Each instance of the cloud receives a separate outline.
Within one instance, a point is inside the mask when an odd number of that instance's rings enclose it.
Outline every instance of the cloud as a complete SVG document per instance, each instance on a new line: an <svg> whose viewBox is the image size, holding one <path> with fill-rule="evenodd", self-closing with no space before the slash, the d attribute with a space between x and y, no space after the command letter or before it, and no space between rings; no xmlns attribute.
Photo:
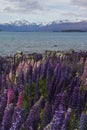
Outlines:
<svg viewBox="0 0 87 130"><path fill-rule="evenodd" d="M87 6L87 0L0 0L0 21L8 21L19 20L24 19L30 21L44 22L48 22L56 20L63 20L67 19L73 21L73 20L78 18L79 19L83 19L87 18L86 10Z"/></svg>
<svg viewBox="0 0 87 130"><path fill-rule="evenodd" d="M11 13L15 12L18 13L16 12L21 13L19 12L24 13L22 12L26 13L29 13L30 11L41 10L42 10L42 6L39 1L40 0L7 0L7 1L9 4L2 10L6 12L11 12Z"/></svg>
<svg viewBox="0 0 87 130"><path fill-rule="evenodd" d="M82 14L75 13L71 12L66 12L61 15L65 15L67 17L68 16L77 17L79 17L77 16L82 17Z"/></svg>
<svg viewBox="0 0 87 130"><path fill-rule="evenodd" d="M61 7L61 5L63 9L63 5L68 5L68 4L70 0L66 0L66 3L65 0L57 1L59 0L43 0L45 1L39 0L0 0L1 1L7 2L9 4L5 4L5 6L3 10L3 11L11 13L15 12L13 13L17 12L15 13L19 12L17 13L24 13L22 12L27 13L31 13L33 10L33 12L38 11L45 11L52 10L54 8L55 11L57 9L58 11Z"/></svg>
<svg viewBox="0 0 87 130"><path fill-rule="evenodd" d="M72 0L72 3L75 5L80 6L87 9L87 0Z"/></svg>

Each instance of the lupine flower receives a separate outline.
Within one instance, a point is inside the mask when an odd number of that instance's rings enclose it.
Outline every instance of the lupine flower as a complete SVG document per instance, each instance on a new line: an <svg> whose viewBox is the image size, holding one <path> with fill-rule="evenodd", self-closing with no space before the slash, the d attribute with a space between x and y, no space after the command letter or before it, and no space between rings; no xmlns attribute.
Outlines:
<svg viewBox="0 0 87 130"><path fill-rule="evenodd" d="M9 75L7 73L6 78L6 84L8 85L10 82Z"/></svg>
<svg viewBox="0 0 87 130"><path fill-rule="evenodd" d="M41 62L41 61L37 63L37 72L40 79L41 73L41 64L42 66Z"/></svg>
<svg viewBox="0 0 87 130"><path fill-rule="evenodd" d="M33 81L36 82L37 76L37 64L35 63L33 70Z"/></svg>
<svg viewBox="0 0 87 130"><path fill-rule="evenodd" d="M68 108L68 109L65 115L65 120L64 118L63 124L61 130L67 130L67 126L69 122L72 110L70 109L72 108Z"/></svg>
<svg viewBox="0 0 87 130"><path fill-rule="evenodd" d="M77 128L80 130L84 130L87 129L86 125L87 119L87 113L84 112L87 106L87 94L86 90L87 82L87 51L80 52L76 52L72 51L71 53L61 52L51 52L45 57L41 58L42 55L36 54L30 56L33 58L29 58L28 55L23 55L23 57L18 59L17 58L13 59L13 57L0 57L0 130L43 130L69 130ZM40 84L41 87L48 87L47 88L46 95L43 91L40 94L39 85L39 80L43 80L44 84L41 86L43 84ZM24 95L24 91L29 91L25 93L26 102L23 102ZM43 93L44 97L40 97L42 93ZM22 102L25 108L25 109L23 108L22 107ZM27 113L28 111L28 106L29 108L29 113ZM44 85L46 81L46 86L44 86ZM7 88L6 92L4 90ZM83 69L84 66L84 71ZM47 99L46 97L47 94ZM25 107L24 104L26 105ZM26 113L25 110L26 109Z"/></svg>
<svg viewBox="0 0 87 130"><path fill-rule="evenodd" d="M39 76L37 74L36 85L36 101L40 98L40 94L39 85Z"/></svg>
<svg viewBox="0 0 87 130"><path fill-rule="evenodd" d="M8 90L8 96L7 94L8 98L7 104L8 106L11 102L12 104L12 102L14 98L14 93L12 88L11 88L9 89Z"/></svg>
<svg viewBox="0 0 87 130"><path fill-rule="evenodd" d="M87 76L87 60L86 58L84 69L83 73L81 79L82 77L82 79L84 82Z"/></svg>
<svg viewBox="0 0 87 130"><path fill-rule="evenodd" d="M61 102L62 97L62 93L61 93L57 94L57 95L55 99L54 105L52 109L52 115L54 115L56 109L58 109L59 105Z"/></svg>
<svg viewBox="0 0 87 130"><path fill-rule="evenodd" d="M43 99L43 97L41 97L32 107L27 118L26 123L26 130L32 130L30 129L34 130L37 130L40 117L41 105L41 103Z"/></svg>
<svg viewBox="0 0 87 130"><path fill-rule="evenodd" d="M21 70L18 76L18 81L22 84L24 85L24 74L23 70Z"/></svg>
<svg viewBox="0 0 87 130"><path fill-rule="evenodd" d="M2 75L0 73L0 92L2 88L1 89L2 83Z"/></svg>
<svg viewBox="0 0 87 130"><path fill-rule="evenodd" d="M13 116L12 124L10 129L8 130L19 130L21 127L25 119L25 110L22 108L17 108L19 107L15 108Z"/></svg>
<svg viewBox="0 0 87 130"><path fill-rule="evenodd" d="M61 104L65 107L68 105L68 95L67 91L63 91L65 92L62 94Z"/></svg>
<svg viewBox="0 0 87 130"><path fill-rule="evenodd" d="M84 58L82 56L79 61L79 64L83 64L84 60Z"/></svg>
<svg viewBox="0 0 87 130"><path fill-rule="evenodd" d="M60 105L58 110L56 110L52 120L44 129L45 130L61 130L61 129L65 115L65 112L62 105Z"/></svg>
<svg viewBox="0 0 87 130"><path fill-rule="evenodd" d="M29 85L29 87L32 87L32 65L30 63L26 74L26 80Z"/></svg>
<svg viewBox="0 0 87 130"><path fill-rule="evenodd" d="M80 120L79 130L87 130L87 114L86 114L83 112L82 112Z"/></svg>
<svg viewBox="0 0 87 130"><path fill-rule="evenodd" d="M48 102L46 102L44 110L44 116L42 124L42 127L44 127L51 121L52 115L52 105Z"/></svg>
<svg viewBox="0 0 87 130"><path fill-rule="evenodd" d="M60 69L60 64L58 63L55 68L54 70L54 74L57 75L58 73L59 67Z"/></svg>
<svg viewBox="0 0 87 130"><path fill-rule="evenodd" d="M46 84L48 91L49 91L51 84L51 78L53 73L52 70L51 63L49 62L47 71Z"/></svg>
<svg viewBox="0 0 87 130"><path fill-rule="evenodd" d="M83 107L83 104L82 95L83 94L79 93L77 100L76 113L77 118L80 117Z"/></svg>
<svg viewBox="0 0 87 130"><path fill-rule="evenodd" d="M61 68L58 68L58 73L54 73L52 84L49 91L48 95L48 99L50 103L54 97L54 95L55 95L60 92L62 83L64 82L62 80L64 79L60 79L60 80L59 82L59 77L61 73Z"/></svg>
<svg viewBox="0 0 87 130"><path fill-rule="evenodd" d="M13 112L14 110L13 104L9 104L5 109L2 123L1 128L1 130L9 130L11 125Z"/></svg>
<svg viewBox="0 0 87 130"><path fill-rule="evenodd" d="M19 93L17 105L18 108L21 108L22 106L24 94L23 91Z"/></svg>
<svg viewBox="0 0 87 130"><path fill-rule="evenodd" d="M4 112L7 102L7 90L5 90L1 98L0 107L0 124L1 124Z"/></svg>
<svg viewBox="0 0 87 130"><path fill-rule="evenodd" d="M12 76L12 70L11 68L9 75L9 79L11 80Z"/></svg>
<svg viewBox="0 0 87 130"><path fill-rule="evenodd" d="M46 59L43 65L42 76L44 79L45 79L47 75L47 71L49 60L50 59Z"/></svg>
<svg viewBox="0 0 87 130"><path fill-rule="evenodd" d="M72 108L76 108L77 104L77 100L75 99L78 99L79 89L79 88L80 87L76 86L73 91L73 93L71 99L71 104Z"/></svg>

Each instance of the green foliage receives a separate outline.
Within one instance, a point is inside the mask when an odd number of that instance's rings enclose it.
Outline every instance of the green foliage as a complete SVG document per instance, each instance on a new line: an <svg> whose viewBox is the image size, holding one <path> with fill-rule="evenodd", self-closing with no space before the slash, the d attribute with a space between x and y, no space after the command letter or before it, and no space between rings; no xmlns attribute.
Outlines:
<svg viewBox="0 0 87 130"><path fill-rule="evenodd" d="M15 79L16 78L14 74L12 74L12 77L10 81L12 82L10 83L14 83Z"/></svg>
<svg viewBox="0 0 87 130"><path fill-rule="evenodd" d="M42 130L42 123L44 116L44 109L41 109L40 116L40 122L38 128L38 129Z"/></svg>
<svg viewBox="0 0 87 130"><path fill-rule="evenodd" d="M80 87L81 90L83 95L84 95L86 90L87 90L87 86L85 85L84 85L83 81Z"/></svg>
<svg viewBox="0 0 87 130"><path fill-rule="evenodd" d="M35 98L36 94L35 92L36 84L34 83L32 83L32 87L29 87L29 88L31 92L33 97Z"/></svg>
<svg viewBox="0 0 87 130"><path fill-rule="evenodd" d="M40 79L39 82L39 87L41 95L44 97L45 100L47 96L47 94L46 81L47 80L44 80Z"/></svg>
<svg viewBox="0 0 87 130"><path fill-rule="evenodd" d="M29 110L29 104L30 100L29 91L29 87L30 86L26 85L24 91L24 97L22 106L24 107L26 111L26 116L28 114Z"/></svg>
<svg viewBox="0 0 87 130"><path fill-rule="evenodd" d="M71 115L71 117L68 124L67 130L74 130L74 124L75 116L75 112L73 111Z"/></svg>

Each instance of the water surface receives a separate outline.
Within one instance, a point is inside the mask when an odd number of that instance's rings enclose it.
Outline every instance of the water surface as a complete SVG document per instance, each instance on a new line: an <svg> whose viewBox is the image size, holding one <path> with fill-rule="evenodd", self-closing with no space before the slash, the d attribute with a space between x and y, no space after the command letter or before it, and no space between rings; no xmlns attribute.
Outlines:
<svg viewBox="0 0 87 130"><path fill-rule="evenodd" d="M69 32L71 33L67 32L0 32L0 55L8 55L16 53L18 51L23 51L25 53L30 53L35 52L42 53L46 50L64 50L73 49L77 51L82 50L87 50L87 32Z"/></svg>

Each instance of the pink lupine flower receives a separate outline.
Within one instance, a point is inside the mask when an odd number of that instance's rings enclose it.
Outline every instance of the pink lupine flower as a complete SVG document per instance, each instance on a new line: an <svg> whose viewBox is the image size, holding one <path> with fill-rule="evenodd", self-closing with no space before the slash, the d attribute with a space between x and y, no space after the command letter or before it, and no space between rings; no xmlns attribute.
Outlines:
<svg viewBox="0 0 87 130"><path fill-rule="evenodd" d="M79 63L79 64L83 64L84 59L85 58L81 57Z"/></svg>
<svg viewBox="0 0 87 130"><path fill-rule="evenodd" d="M10 82L9 75L6 75L6 82L9 83Z"/></svg>
<svg viewBox="0 0 87 130"><path fill-rule="evenodd" d="M41 62L42 61L38 61L37 63L37 67L40 66Z"/></svg>
<svg viewBox="0 0 87 130"><path fill-rule="evenodd" d="M12 70L11 68L9 75L9 79L11 80L12 76Z"/></svg>
<svg viewBox="0 0 87 130"><path fill-rule="evenodd" d="M24 74L24 79L26 79L26 75L29 65L26 61L23 68Z"/></svg>
<svg viewBox="0 0 87 130"><path fill-rule="evenodd" d="M21 108L22 106L22 105L24 94L25 93L21 92L19 94L17 105L18 108Z"/></svg>
<svg viewBox="0 0 87 130"><path fill-rule="evenodd" d="M14 98L14 93L12 88L11 87L8 91L8 95L7 93L8 99L7 104L8 106L11 102L12 104L12 102Z"/></svg>
<svg viewBox="0 0 87 130"><path fill-rule="evenodd" d="M33 72L34 70L37 66L37 62L35 62L33 66Z"/></svg>
<svg viewBox="0 0 87 130"><path fill-rule="evenodd" d="M31 64L33 67L35 62L33 58L31 61Z"/></svg>

